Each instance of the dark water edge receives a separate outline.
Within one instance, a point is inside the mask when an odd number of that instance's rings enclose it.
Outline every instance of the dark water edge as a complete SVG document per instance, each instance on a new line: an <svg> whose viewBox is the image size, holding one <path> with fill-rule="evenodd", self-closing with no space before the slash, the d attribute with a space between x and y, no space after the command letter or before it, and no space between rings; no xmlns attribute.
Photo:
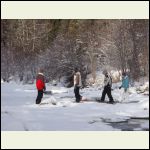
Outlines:
<svg viewBox="0 0 150 150"><path fill-rule="evenodd" d="M107 122L103 120L103 122L104 122L113 127L113 128L120 129L122 131L149 131L149 119L128 119L128 120L117 122ZM147 126L142 127L142 124L147 124Z"/></svg>

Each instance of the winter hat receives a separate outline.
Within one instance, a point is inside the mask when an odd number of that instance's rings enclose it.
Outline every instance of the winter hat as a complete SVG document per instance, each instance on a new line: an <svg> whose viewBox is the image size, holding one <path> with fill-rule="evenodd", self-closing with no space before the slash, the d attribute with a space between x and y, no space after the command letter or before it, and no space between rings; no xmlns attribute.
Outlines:
<svg viewBox="0 0 150 150"><path fill-rule="evenodd" d="M123 71L122 76L126 76L126 72L124 72Z"/></svg>
<svg viewBox="0 0 150 150"><path fill-rule="evenodd" d="M103 69L103 74L106 75L108 73L106 69L104 71Z"/></svg>
<svg viewBox="0 0 150 150"><path fill-rule="evenodd" d="M79 70L76 66L74 70L76 72L78 72Z"/></svg>

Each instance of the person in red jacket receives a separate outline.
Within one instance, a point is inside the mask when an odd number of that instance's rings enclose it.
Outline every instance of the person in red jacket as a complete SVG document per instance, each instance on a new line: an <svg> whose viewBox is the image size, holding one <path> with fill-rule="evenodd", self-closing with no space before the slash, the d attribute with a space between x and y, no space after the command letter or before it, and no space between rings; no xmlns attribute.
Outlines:
<svg viewBox="0 0 150 150"><path fill-rule="evenodd" d="M41 69L36 78L36 85L38 92L38 94L36 100L36 104L40 104L43 96L43 93L46 89L45 82L45 78L43 73L43 69L42 71Z"/></svg>

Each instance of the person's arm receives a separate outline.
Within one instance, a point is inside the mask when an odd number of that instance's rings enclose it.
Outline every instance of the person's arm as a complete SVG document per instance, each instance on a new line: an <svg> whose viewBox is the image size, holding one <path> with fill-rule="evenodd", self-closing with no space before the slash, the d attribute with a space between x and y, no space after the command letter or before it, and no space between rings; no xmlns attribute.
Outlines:
<svg viewBox="0 0 150 150"><path fill-rule="evenodd" d="M46 91L46 86L44 82L44 91Z"/></svg>
<svg viewBox="0 0 150 150"><path fill-rule="evenodd" d="M76 74L76 85L79 85L79 74Z"/></svg>
<svg viewBox="0 0 150 150"><path fill-rule="evenodd" d="M43 79L43 87L44 91L46 91L46 87L45 80L45 76Z"/></svg>
<svg viewBox="0 0 150 150"><path fill-rule="evenodd" d="M119 88L120 90L123 86L123 82L122 80L121 86Z"/></svg>
<svg viewBox="0 0 150 150"><path fill-rule="evenodd" d="M129 77L127 78L128 82L128 87L129 89L130 80L129 82Z"/></svg>

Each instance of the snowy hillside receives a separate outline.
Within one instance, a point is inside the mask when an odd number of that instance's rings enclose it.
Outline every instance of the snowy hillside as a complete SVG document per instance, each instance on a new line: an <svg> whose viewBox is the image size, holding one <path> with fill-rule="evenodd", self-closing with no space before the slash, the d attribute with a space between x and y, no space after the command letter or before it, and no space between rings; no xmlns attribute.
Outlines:
<svg viewBox="0 0 150 150"><path fill-rule="evenodd" d="M126 130L149 130L149 95L145 95L141 93L138 94L135 90L135 88L131 88L130 93L129 100L125 102L121 103L112 104L102 103L98 103L93 100L97 97L101 97L102 90L97 87L93 87L85 88L81 90L81 95L93 101L78 103L74 103L75 99L74 97L73 88L67 88L47 85L47 90L51 90L53 93L53 95L44 95L43 100L41 105L36 105L35 101L37 94L35 86L31 84L27 85L17 84L13 82L7 83L1 81L1 119L2 131L86 131L103 131ZM115 100L120 101L121 96L121 92L118 88L114 88L112 94ZM51 104L55 101L58 103L55 105Z"/></svg>

